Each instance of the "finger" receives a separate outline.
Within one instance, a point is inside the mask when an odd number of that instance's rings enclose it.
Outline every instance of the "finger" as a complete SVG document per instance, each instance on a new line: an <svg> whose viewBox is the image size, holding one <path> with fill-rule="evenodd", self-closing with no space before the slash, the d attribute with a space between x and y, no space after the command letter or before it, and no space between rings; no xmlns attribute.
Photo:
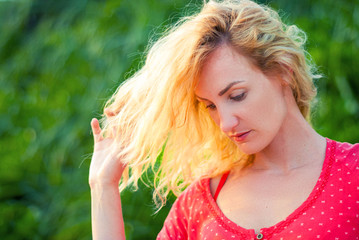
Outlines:
<svg viewBox="0 0 359 240"><path fill-rule="evenodd" d="M102 133L102 131L100 127L99 122L96 118L93 118L91 121L91 126L94 138L95 143L101 141L102 139L101 131Z"/></svg>
<svg viewBox="0 0 359 240"><path fill-rule="evenodd" d="M115 138L116 134L115 132L115 128L116 127L112 126L110 128L109 126L106 137L111 138L111 139Z"/></svg>
<svg viewBox="0 0 359 240"><path fill-rule="evenodd" d="M115 137L117 134L117 128L118 127L114 126L113 125L112 132L113 137Z"/></svg>
<svg viewBox="0 0 359 240"><path fill-rule="evenodd" d="M105 107L104 112L107 117L114 117L116 115L113 111L108 108L106 108Z"/></svg>

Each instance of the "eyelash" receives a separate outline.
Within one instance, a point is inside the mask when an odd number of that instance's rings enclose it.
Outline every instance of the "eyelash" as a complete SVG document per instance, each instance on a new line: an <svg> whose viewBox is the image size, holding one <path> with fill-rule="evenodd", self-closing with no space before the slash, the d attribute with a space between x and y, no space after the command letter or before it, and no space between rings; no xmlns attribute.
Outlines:
<svg viewBox="0 0 359 240"><path fill-rule="evenodd" d="M236 101L240 101L244 99L246 92L244 92L234 97L230 97L230 99Z"/></svg>
<svg viewBox="0 0 359 240"><path fill-rule="evenodd" d="M236 96L232 97L230 97L230 100L236 101L240 101L243 100L246 95L246 92L244 92ZM217 107L213 104L210 104L205 107L212 110L213 110Z"/></svg>

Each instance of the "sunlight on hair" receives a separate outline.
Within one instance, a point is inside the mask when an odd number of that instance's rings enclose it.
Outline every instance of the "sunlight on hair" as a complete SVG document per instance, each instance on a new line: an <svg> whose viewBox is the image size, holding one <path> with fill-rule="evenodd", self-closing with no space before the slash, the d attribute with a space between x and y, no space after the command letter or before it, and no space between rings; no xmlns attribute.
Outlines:
<svg viewBox="0 0 359 240"><path fill-rule="evenodd" d="M286 26L280 19L277 13L269 8L250 1L213 1L205 2L201 11L196 15L185 17L167 31L149 50L145 64L140 70L122 84L105 106L115 113L115 117L104 114L102 121L106 136L115 130L116 140L121 148L119 156L128 166L124 173L120 187L121 191L129 184L137 185L139 179L149 169L154 170L154 200L158 207L162 207L166 202L166 198L170 191L177 195L187 186L197 179L217 176L229 170L235 165L246 164L249 157L241 153L233 142L225 136L210 118L204 106L198 102L194 95L194 91L203 63L212 52L222 44L226 44L250 58L256 66L266 74L288 74L290 78L290 85L300 111L309 121L310 111L310 103L317 93L312 79L320 76L314 75L314 69L310 61L310 57L303 48L306 38L306 34L295 26Z"/></svg>

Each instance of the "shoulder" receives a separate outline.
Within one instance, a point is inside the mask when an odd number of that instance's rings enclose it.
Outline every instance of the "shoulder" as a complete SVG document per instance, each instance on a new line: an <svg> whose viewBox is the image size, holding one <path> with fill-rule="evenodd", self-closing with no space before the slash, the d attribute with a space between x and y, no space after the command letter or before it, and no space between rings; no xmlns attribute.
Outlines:
<svg viewBox="0 0 359 240"><path fill-rule="evenodd" d="M169 216L175 215L182 218L186 221L195 215L198 210L203 208L203 207L208 205L212 197L209 186L210 182L210 178L207 178L196 181L186 188L178 197L173 204L170 211Z"/></svg>
<svg viewBox="0 0 359 240"><path fill-rule="evenodd" d="M193 183L189 186L181 193L172 206L170 211L165 221L162 229L157 238L157 240L162 239L186 239L190 234L188 230L193 223L193 219L197 218L197 222L201 220L195 216L195 212L201 211L201 206L204 206L204 200L209 191L208 189L209 179L205 179L199 180Z"/></svg>
<svg viewBox="0 0 359 240"><path fill-rule="evenodd" d="M335 158L335 162L345 166L350 169L353 170L359 170L359 143L353 144L345 142L340 142L332 140L330 140L335 147L334 158Z"/></svg>
<svg viewBox="0 0 359 240"><path fill-rule="evenodd" d="M209 185L210 179L206 178L204 178L196 181L187 187L178 197L175 202L176 205L184 206L188 206L192 204L194 200L203 199L204 195L208 194L209 190Z"/></svg>

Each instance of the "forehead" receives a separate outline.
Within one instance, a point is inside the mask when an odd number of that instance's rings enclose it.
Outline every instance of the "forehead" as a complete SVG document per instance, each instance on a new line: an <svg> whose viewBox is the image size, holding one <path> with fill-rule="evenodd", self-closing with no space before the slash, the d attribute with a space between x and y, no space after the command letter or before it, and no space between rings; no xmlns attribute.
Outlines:
<svg viewBox="0 0 359 240"><path fill-rule="evenodd" d="M242 82L247 82L252 79L256 79L256 75L261 74L260 70L254 66L249 58L239 53L232 48L226 45L222 45L209 55L205 61L201 70L197 86L194 93L198 96L203 96L217 92L221 91L224 87L233 82L241 81Z"/></svg>

